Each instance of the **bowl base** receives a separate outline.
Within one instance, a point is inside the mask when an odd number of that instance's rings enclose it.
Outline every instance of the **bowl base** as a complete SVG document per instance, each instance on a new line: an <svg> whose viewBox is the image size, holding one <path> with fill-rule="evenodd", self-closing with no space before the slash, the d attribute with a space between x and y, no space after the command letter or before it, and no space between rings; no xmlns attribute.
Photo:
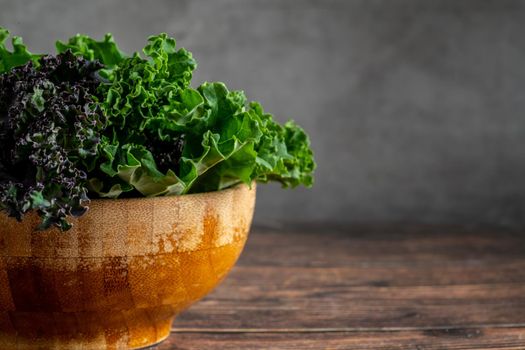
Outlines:
<svg viewBox="0 0 525 350"><path fill-rule="evenodd" d="M0 349L16 349L20 350L39 349L73 350L77 349L88 350L111 349L146 349L156 346L169 336L173 319L174 312L165 307L158 308L136 309L121 311L93 312L78 312L74 313L62 312L31 312L15 311L3 312L0 318Z"/></svg>

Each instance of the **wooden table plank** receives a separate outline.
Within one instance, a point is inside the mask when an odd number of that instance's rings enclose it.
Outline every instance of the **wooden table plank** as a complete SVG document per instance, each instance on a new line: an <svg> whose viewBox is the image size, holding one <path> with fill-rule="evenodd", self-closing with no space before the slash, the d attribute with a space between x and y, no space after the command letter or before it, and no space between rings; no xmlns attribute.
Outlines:
<svg viewBox="0 0 525 350"><path fill-rule="evenodd" d="M525 339L525 332L522 328L486 329L475 329L412 331L335 333L241 333L226 334L208 333L174 333L169 340L158 347L159 350L188 350L192 349L207 350L236 350L240 349L261 350L280 349L278 350L337 349L350 349L354 350L371 349L429 350L490 349L524 349Z"/></svg>
<svg viewBox="0 0 525 350"><path fill-rule="evenodd" d="M442 349L499 348L525 348L525 236L519 232L420 226L384 227L363 226L350 229L318 226L300 229L279 230L255 229L239 262L225 282L215 292L180 316L174 324L176 331L162 349L296 349L303 348L350 349L387 348Z"/></svg>

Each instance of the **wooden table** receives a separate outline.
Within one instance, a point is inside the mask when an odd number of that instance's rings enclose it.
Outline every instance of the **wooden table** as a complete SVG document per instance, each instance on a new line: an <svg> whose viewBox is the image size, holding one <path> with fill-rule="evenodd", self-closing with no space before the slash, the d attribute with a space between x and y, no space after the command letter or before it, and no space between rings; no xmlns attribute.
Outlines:
<svg viewBox="0 0 525 350"><path fill-rule="evenodd" d="M285 229L254 229L240 260L226 280L208 297L192 307L175 321L172 336L157 349L222 349L419 349L525 349L525 235L507 230L406 226L316 227Z"/></svg>

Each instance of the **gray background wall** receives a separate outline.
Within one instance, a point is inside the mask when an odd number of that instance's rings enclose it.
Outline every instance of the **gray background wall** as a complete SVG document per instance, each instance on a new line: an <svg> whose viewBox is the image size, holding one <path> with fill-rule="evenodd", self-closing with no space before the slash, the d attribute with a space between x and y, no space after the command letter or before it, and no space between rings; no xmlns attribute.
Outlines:
<svg viewBox="0 0 525 350"><path fill-rule="evenodd" d="M106 32L112 32L124 50L129 52L141 49L148 35L166 31L176 37L179 44L191 50L199 63L194 84L207 80L224 80L232 89L243 89L250 98L258 100L282 122L291 116L310 133L318 164L317 183L312 190L283 191L276 185L260 186L256 223L275 224L285 221L391 222L395 221L464 223L471 224L525 225L525 2L498 0L491 1L397 0L194 0L190 1L62 0L0 0L0 24L21 35L34 51L51 51L55 39L64 39L78 32L100 37Z"/></svg>

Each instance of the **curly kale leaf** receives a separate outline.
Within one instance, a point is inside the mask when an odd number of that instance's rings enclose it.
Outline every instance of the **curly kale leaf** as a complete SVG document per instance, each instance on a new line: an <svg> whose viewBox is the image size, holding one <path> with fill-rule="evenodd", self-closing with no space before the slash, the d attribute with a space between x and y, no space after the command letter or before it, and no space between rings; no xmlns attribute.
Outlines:
<svg viewBox="0 0 525 350"><path fill-rule="evenodd" d="M42 218L41 229L55 225L67 230L71 226L66 219L69 215L78 216L85 212L88 199L86 186L87 174L94 166L102 131L105 127L106 121L96 102L97 89L100 83L95 73L103 66L97 62L76 57L70 51L55 57L45 56L40 59L38 69L31 61L24 65L12 69L7 73L0 75L0 142L3 146L0 152L0 207L19 220L28 210L37 210Z"/></svg>
<svg viewBox="0 0 525 350"><path fill-rule="evenodd" d="M8 50L5 46L5 42L9 36L9 31L4 28L0 27L0 74L9 71L11 68L23 65L29 61L32 61L36 64L38 64L38 59L43 55L32 54L23 43L22 38L15 36L11 39L13 50L12 52Z"/></svg>
<svg viewBox="0 0 525 350"><path fill-rule="evenodd" d="M256 103L248 104L242 91L229 91L223 83L206 83L195 89L190 87L192 73L196 66L191 54L183 49L176 49L176 41L164 34L148 38L148 45L143 49L146 59L138 55L121 59L112 71L111 80L101 85L100 89L105 97L101 107L110 120L102 138L101 153L96 171L90 174L89 184L92 191L103 197L134 196L138 195L153 196L190 193L219 190L241 182L250 184L253 180L281 182L285 187L294 187L300 184L311 186L313 181L312 174L315 167L308 137L301 128L291 121L282 127Z"/></svg>
<svg viewBox="0 0 525 350"><path fill-rule="evenodd" d="M204 111L198 106L202 104L203 99L198 92L188 87L196 64L189 52L183 49L176 49L175 41L163 34L149 38L148 44L143 50L147 59L142 58L137 54L122 60L113 72L113 79L99 88L106 97L101 106L111 122L105 131L101 146L102 152L99 162L98 173L93 173L89 182L91 190L104 197L116 197L125 192L134 191L147 196L183 193L186 187L179 177L179 169L186 130L200 124L197 120Z"/></svg>
<svg viewBox="0 0 525 350"><path fill-rule="evenodd" d="M100 75L105 78L110 79L112 75L113 70L127 55L120 50L114 40L111 34L107 33L102 41L98 41L87 36L86 35L78 34L72 37L66 42L56 41L56 48L58 53L62 53L69 50L75 55L84 57L87 60L93 61L96 60L104 64L104 68L99 71Z"/></svg>

